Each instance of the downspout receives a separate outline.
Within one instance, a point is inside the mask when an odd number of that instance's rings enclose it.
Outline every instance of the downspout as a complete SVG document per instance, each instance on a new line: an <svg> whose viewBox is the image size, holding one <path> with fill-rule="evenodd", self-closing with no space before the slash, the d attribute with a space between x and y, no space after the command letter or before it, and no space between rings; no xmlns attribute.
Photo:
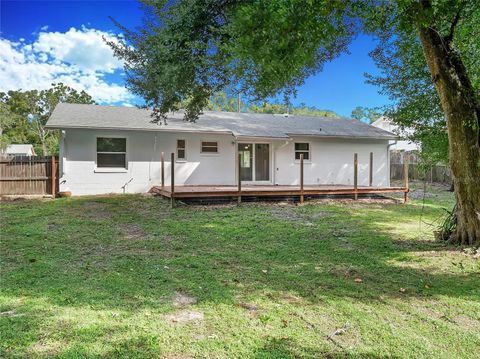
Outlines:
<svg viewBox="0 0 480 359"><path fill-rule="evenodd" d="M59 161L60 165L59 172L59 177L61 178L64 176L65 172L66 149L65 139L66 135L66 131L62 129L61 134L60 148L59 155Z"/></svg>
<svg viewBox="0 0 480 359"><path fill-rule="evenodd" d="M151 161L149 163L149 182L151 182L151 166L154 159L154 157L156 154L157 135L158 134L155 134L154 139L153 152L151 157Z"/></svg>
<svg viewBox="0 0 480 359"><path fill-rule="evenodd" d="M238 155L238 139L232 132L232 137L234 138L233 142L234 146L234 163L235 169L234 182L234 186L237 182L238 184L238 179L240 175L240 173L238 173L238 169L239 165L238 160L239 162Z"/></svg>

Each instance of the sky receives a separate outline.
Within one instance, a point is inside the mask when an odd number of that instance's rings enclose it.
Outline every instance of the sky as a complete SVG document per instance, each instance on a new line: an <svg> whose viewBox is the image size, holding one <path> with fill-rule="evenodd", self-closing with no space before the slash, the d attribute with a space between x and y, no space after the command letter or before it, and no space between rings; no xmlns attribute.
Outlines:
<svg viewBox="0 0 480 359"><path fill-rule="evenodd" d="M125 88L122 62L114 57L109 47L104 43L103 38L114 40L114 36L120 32L114 25L109 17L113 18L130 30L141 25L143 12L138 1L131 0L77 1L40 1L0 0L0 91L39 89L47 88L54 82L62 82L78 90L86 90L99 104L132 106L141 103L141 99L136 97ZM365 83L364 72L376 74L378 71L368 54L374 47L374 40L366 36L360 36L350 44L350 54L345 54L326 64L321 72L309 78L298 90L297 97L291 100L294 105L302 103L319 108L332 110L343 116L350 116L351 112L356 106L371 107L379 107L390 103L386 97L378 93L379 88Z"/></svg>

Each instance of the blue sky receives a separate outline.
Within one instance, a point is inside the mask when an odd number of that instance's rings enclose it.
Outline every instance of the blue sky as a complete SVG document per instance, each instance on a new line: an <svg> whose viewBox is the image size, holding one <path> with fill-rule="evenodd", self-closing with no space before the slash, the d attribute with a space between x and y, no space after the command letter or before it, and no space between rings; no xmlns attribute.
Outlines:
<svg viewBox="0 0 480 359"><path fill-rule="evenodd" d="M124 88L121 62L113 58L110 51L102 42L102 36L108 37L118 32L108 16L113 17L128 28L133 28L140 25L143 13L137 1L11 1L0 0L0 91L48 87L52 81L62 81L78 89L84 89L91 93L100 104L134 104L139 101ZM361 36L350 45L350 54L346 54L325 65L322 72L308 79L304 85L298 89L297 98L291 100L296 104L303 103L320 108L333 110L342 115L349 116L355 106L375 107L387 104L388 99L378 93L378 88L365 84L364 72L378 73L367 53L375 47L372 38Z"/></svg>

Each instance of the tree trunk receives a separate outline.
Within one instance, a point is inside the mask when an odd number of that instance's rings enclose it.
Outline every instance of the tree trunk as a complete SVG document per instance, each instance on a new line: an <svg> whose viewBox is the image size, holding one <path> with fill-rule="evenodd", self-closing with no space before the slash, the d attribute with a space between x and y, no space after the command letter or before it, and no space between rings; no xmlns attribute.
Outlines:
<svg viewBox="0 0 480 359"><path fill-rule="evenodd" d="M480 106L464 65L459 55L452 46L451 42L440 35L434 25L427 26L420 23L418 30L425 58L429 68L447 120L449 144L449 159L453 177L455 194L457 205L457 228L450 239L453 243L472 245L480 245L480 148L479 144Z"/></svg>

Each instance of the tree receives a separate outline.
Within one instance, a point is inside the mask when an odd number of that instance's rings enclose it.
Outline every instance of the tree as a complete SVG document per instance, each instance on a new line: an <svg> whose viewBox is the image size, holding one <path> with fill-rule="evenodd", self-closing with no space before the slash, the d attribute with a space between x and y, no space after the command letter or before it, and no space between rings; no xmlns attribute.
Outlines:
<svg viewBox="0 0 480 359"><path fill-rule="evenodd" d="M454 176L457 205L457 226L451 240L464 244L480 243L480 155L479 136L480 120L479 99L471 80L479 76L469 72L463 44L456 44L456 34L469 31L473 39L479 28L480 8L476 0L406 0L388 1L366 0L361 2L353 0L275 0L269 1L255 0L243 1L186 0L178 2L148 2L151 7L144 26L136 33L122 27L125 39L116 44L110 43L116 55L124 60L130 90L144 98L148 106L153 107L157 121L183 99L188 99L185 120L195 120L211 94L233 85L259 100L283 93L289 94L309 76L322 69L323 64L345 51L353 36L361 30L375 34L382 39L404 38L407 45L418 41L424 60L418 64L418 76L411 78L420 82L426 78L422 75L426 64L445 117L448 132L450 165ZM395 63L395 53L388 53L389 58Z"/></svg>
<svg viewBox="0 0 480 359"><path fill-rule="evenodd" d="M9 112L15 115L14 123L5 131L5 135L14 142L25 143L31 143L41 148L41 152L45 155L58 152L58 142L59 136L57 131L46 129L45 125L52 113L56 105L61 102L72 103L94 104L93 98L84 91L79 92L61 83L51 85L50 89L38 91L39 90L20 91L8 91L8 93L0 93L0 101L2 108L6 108Z"/></svg>
<svg viewBox="0 0 480 359"><path fill-rule="evenodd" d="M359 106L358 106L352 110L351 117L360 121L365 121L363 122L371 123L378 119L382 114L381 113L378 108L370 108Z"/></svg>
<svg viewBox="0 0 480 359"><path fill-rule="evenodd" d="M8 145L12 142L12 138L8 134L10 130L19 119L18 115L11 112L9 107L4 103L0 101L0 151L5 150Z"/></svg>

